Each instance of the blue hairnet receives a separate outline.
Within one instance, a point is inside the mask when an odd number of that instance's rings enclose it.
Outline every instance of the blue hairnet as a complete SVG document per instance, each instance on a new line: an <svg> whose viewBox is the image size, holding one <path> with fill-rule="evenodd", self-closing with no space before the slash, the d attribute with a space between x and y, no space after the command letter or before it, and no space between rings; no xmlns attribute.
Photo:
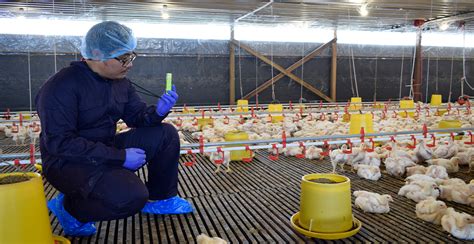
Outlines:
<svg viewBox="0 0 474 244"><path fill-rule="evenodd" d="M81 51L82 56L87 59L98 60L103 61L114 58L134 50L137 45L137 40L131 29L117 22L111 21L106 21L95 25L90 29L82 40Z"/></svg>

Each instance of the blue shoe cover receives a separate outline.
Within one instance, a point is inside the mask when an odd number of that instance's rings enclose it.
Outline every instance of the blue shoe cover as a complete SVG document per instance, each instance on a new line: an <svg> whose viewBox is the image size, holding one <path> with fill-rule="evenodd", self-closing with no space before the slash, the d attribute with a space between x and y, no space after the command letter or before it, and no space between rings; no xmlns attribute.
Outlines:
<svg viewBox="0 0 474 244"><path fill-rule="evenodd" d="M182 214L194 212L191 204L185 200L177 196L163 200L159 200L151 202L146 203L146 204L142 210L143 213L158 214Z"/></svg>
<svg viewBox="0 0 474 244"><path fill-rule="evenodd" d="M63 204L64 200L64 196L61 192L57 197L47 202L47 206L53 213L57 218L64 231L66 235L73 236L88 236L92 235L96 233L96 228L93 222L85 223L80 222L72 216L65 210Z"/></svg>

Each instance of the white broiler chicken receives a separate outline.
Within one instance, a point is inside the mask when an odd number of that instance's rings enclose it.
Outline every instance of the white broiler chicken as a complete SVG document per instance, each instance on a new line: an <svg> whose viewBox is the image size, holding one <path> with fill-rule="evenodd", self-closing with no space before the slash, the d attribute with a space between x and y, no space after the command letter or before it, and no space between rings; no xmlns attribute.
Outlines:
<svg viewBox="0 0 474 244"><path fill-rule="evenodd" d="M438 144L438 146L434 152L433 151L433 155L437 158L442 158L447 159L452 157L456 154L458 153L458 147L456 143L449 139L448 144Z"/></svg>
<svg viewBox="0 0 474 244"><path fill-rule="evenodd" d="M457 178L448 178L450 179L446 179L440 180L438 181L438 185L460 185L462 186L467 184L464 181L464 180Z"/></svg>
<svg viewBox="0 0 474 244"><path fill-rule="evenodd" d="M359 164L354 166L354 170L357 170L357 175L365 179L377 181L381 177L381 173L379 167L375 166Z"/></svg>
<svg viewBox="0 0 474 244"><path fill-rule="evenodd" d="M445 215L441 218L441 222L442 228L446 231L450 233L455 237L460 239L469 240L474 240L474 217L466 213L461 213L457 212L452 208L448 208Z"/></svg>
<svg viewBox="0 0 474 244"><path fill-rule="evenodd" d="M363 164L368 165L379 167L380 167L381 162L381 158L380 157L377 153L373 152L369 152L371 153L366 153L365 156L364 160L359 164Z"/></svg>
<svg viewBox="0 0 474 244"><path fill-rule="evenodd" d="M407 167L406 170L406 175L409 176L417 174L425 174L427 170L427 168L423 166L419 165L417 165L415 166Z"/></svg>
<svg viewBox="0 0 474 244"><path fill-rule="evenodd" d="M425 142L423 139L417 146L415 149L415 154L418 160L418 163L424 162L427 160L431 159L433 155L433 151L428 147L427 147Z"/></svg>
<svg viewBox="0 0 474 244"><path fill-rule="evenodd" d="M332 150L330 153L330 158L333 169L333 174L334 172L335 174L337 165L340 165L341 169L341 171L344 171L344 165L349 162L350 156L350 155L343 152L345 150L347 150L347 146L344 144L341 148L341 149Z"/></svg>
<svg viewBox="0 0 474 244"><path fill-rule="evenodd" d="M349 158L348 164L353 166L359 164L365 160L366 158L366 152L365 150L366 146L365 144L361 144L359 148L352 148L352 153Z"/></svg>
<svg viewBox="0 0 474 244"><path fill-rule="evenodd" d="M295 156L302 153L303 151L302 147L285 147L282 151L285 156Z"/></svg>
<svg viewBox="0 0 474 244"><path fill-rule="evenodd" d="M418 218L425 220L425 221L433 223L437 225L440 225L442 216L446 213L447 208L446 204L442 201L436 200L436 199L432 197L428 197L428 198L416 204L416 211L415 211Z"/></svg>
<svg viewBox="0 0 474 244"><path fill-rule="evenodd" d="M227 244L227 241L224 240L218 237L210 237L205 234L201 234L197 237L196 242L197 240L197 244Z"/></svg>
<svg viewBox="0 0 474 244"><path fill-rule="evenodd" d="M437 183L437 180L434 178L433 178L430 176L422 174L415 174L410 176L405 179L405 184L411 184L412 182L419 181L427 181L435 183Z"/></svg>
<svg viewBox="0 0 474 244"><path fill-rule="evenodd" d="M376 193L365 191L354 191L353 195L356 197L355 201L355 205L361 209L365 212L376 213L387 213L390 211L389 202L392 202L393 200L391 196L387 194L383 195Z"/></svg>
<svg viewBox="0 0 474 244"><path fill-rule="evenodd" d="M418 160L416 155L414 151L409 151L399 150L397 144L393 142L390 143L392 149L389 155L394 157L405 158L409 159L410 161L415 162Z"/></svg>
<svg viewBox="0 0 474 244"><path fill-rule="evenodd" d="M375 147L374 150L374 152L378 154L380 159L386 159L389 155L390 153L391 152L383 147Z"/></svg>
<svg viewBox="0 0 474 244"><path fill-rule="evenodd" d="M452 157L451 159L447 159L441 158L427 160L426 162L430 164L431 165L436 165L440 166L445 167L448 173L454 173L459 171L459 166L460 158L456 157Z"/></svg>
<svg viewBox="0 0 474 244"><path fill-rule="evenodd" d="M474 152L472 148L469 148L468 150L460 152L459 152L454 156L460 158L459 165L470 165L470 164L473 160Z"/></svg>
<svg viewBox="0 0 474 244"><path fill-rule="evenodd" d="M432 165L428 167L426 173L424 174L433 177L431 178L440 179L448 179L449 177L446 168L441 166L436 165Z"/></svg>
<svg viewBox="0 0 474 244"><path fill-rule="evenodd" d="M19 126L19 131L17 135L18 137L18 139L17 143L20 142L18 143L22 145L24 144L26 139L28 135L28 128L25 126ZM15 140L15 138L12 139Z"/></svg>
<svg viewBox="0 0 474 244"><path fill-rule="evenodd" d="M387 158L384 163L387 173L394 176L403 176L407 167L413 166L417 165L415 163L406 157L392 157L392 156Z"/></svg>
<svg viewBox="0 0 474 244"><path fill-rule="evenodd" d="M29 127L28 134L31 139L33 144L35 144L37 139L39 138L41 131L41 127L37 124L34 121L33 124Z"/></svg>
<svg viewBox="0 0 474 244"><path fill-rule="evenodd" d="M210 156L209 157L212 162L216 163L217 167L214 173L217 173L221 171L221 167L223 164L226 168L226 173L232 172L231 168L230 167L230 160L231 162L230 155L230 151L224 151L222 152L209 152L205 153L206 156Z"/></svg>
<svg viewBox="0 0 474 244"><path fill-rule="evenodd" d="M472 207L474 207L474 185L472 184L463 184L465 185L457 184L452 184L450 185L441 185L439 186L440 192L440 198L445 199L449 201L453 201L462 204L468 205Z"/></svg>
<svg viewBox="0 0 474 244"><path fill-rule="evenodd" d="M4 130L5 136L9 138L12 137L12 127L7 125L7 126L4 127Z"/></svg>
<svg viewBox="0 0 474 244"><path fill-rule="evenodd" d="M398 195L404 196L416 202L419 202L426 199L431 196L432 197L437 198L439 195L439 189L436 183L435 182L423 181L414 181L407 185L402 186L399 191Z"/></svg>
<svg viewBox="0 0 474 244"><path fill-rule="evenodd" d="M324 157L319 154L323 152L323 150L322 149L315 146L310 146L306 148L305 157L308 159L321 159Z"/></svg>

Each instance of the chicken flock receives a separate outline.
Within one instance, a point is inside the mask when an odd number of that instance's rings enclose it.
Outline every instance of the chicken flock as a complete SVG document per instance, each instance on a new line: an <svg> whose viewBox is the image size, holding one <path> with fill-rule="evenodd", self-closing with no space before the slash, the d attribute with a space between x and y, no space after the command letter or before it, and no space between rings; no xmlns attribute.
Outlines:
<svg viewBox="0 0 474 244"><path fill-rule="evenodd" d="M429 135L423 139L416 139L416 147L412 140L392 141L374 146L367 142L356 145L333 145L328 148L304 145L314 141L304 141L300 143L289 143L285 148L269 149L270 154L301 157L322 162L327 157L331 163L334 173L344 171L347 166L361 178L373 181L379 180L384 172L393 177L405 177L405 184L398 190L398 195L403 196L417 203L415 211L417 217L423 220L438 225L455 237L468 240L474 240L474 217L466 213L462 213L448 207L443 201L450 201L474 207L474 181L467 183L460 179L450 178L449 174L460 171L462 166L470 172L474 165L474 146L466 143L472 139L465 136L460 140L455 140L450 136L433 139ZM253 116L248 118L236 117L214 118L211 124L199 125L197 119L189 116L171 117L165 121L177 127L181 145L189 144L183 132L191 133L192 138L206 143L225 142L224 135L230 131L239 131L246 132L250 140L281 139L283 135L290 137L310 137L347 134L349 130L349 123L336 113L309 112L306 116L295 113L286 113L282 122L272 123L270 118ZM474 127L474 116L452 112L441 116L436 116L423 113L417 118L390 116L384 113L372 113L375 132L421 131L424 123L429 130L438 128L438 123L442 120L460 120L463 128ZM383 214L390 211L389 203L394 201L393 196L360 190L353 192L356 206L366 212ZM9 126L0 126L0 130L17 143L22 144L28 136L34 141L38 138L41 127L36 122L24 126L13 124ZM217 167L215 173L220 172L222 165L226 167L226 172L230 172L230 151L205 152L205 154ZM118 123L117 132L129 130L124 123Z"/></svg>

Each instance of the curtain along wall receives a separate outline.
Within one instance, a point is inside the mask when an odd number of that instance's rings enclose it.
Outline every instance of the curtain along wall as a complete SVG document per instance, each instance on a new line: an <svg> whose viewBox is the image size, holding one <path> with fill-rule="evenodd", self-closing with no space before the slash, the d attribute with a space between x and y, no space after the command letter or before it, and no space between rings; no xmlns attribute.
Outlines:
<svg viewBox="0 0 474 244"><path fill-rule="evenodd" d="M128 76L133 81L159 95L164 89L164 78L166 73L171 72L180 95L179 104L187 104L191 105L228 104L229 98L229 45L227 41L166 39L139 39L137 51L140 55L133 64L134 66ZM81 57L77 50L80 43L80 37L67 37L2 35L0 45L0 110L4 112L7 107L13 110L28 110L30 106L30 81L32 100L34 110L34 97L42 83L57 71L68 65L70 61L77 60ZM338 45L337 78L337 101L346 101L358 91L364 101L395 99L409 95L410 78L412 73L414 47L347 45ZM425 47L424 52L422 94L425 101L425 94L441 93L445 102L449 94L450 81L452 78L452 101L460 95L460 80L463 75L462 48L451 48ZM256 87L272 77L272 67L236 47L235 69L236 99L241 98L241 90L244 96ZM288 67L322 44L320 43L296 43L242 42L256 50L283 67ZM331 52L330 48L292 72L326 94L329 94L331 63ZM304 88L301 94L301 85L286 76L275 82L275 98L281 102L298 101L301 96L307 101L316 101L321 99ZM272 102L272 90L270 86L259 95L259 103ZM474 64L471 59L466 58L466 77L470 81ZM141 95L149 103L155 103L155 98ZM467 85L463 88L465 94L474 95ZM355 72L350 72L352 59L355 65ZM471 49L466 49L466 57L471 57ZM273 69L273 75L279 74L279 70ZM358 89L354 86L356 76ZM351 47L354 56L349 55ZM400 79L403 83L400 90ZM253 97L251 103L256 101Z"/></svg>

